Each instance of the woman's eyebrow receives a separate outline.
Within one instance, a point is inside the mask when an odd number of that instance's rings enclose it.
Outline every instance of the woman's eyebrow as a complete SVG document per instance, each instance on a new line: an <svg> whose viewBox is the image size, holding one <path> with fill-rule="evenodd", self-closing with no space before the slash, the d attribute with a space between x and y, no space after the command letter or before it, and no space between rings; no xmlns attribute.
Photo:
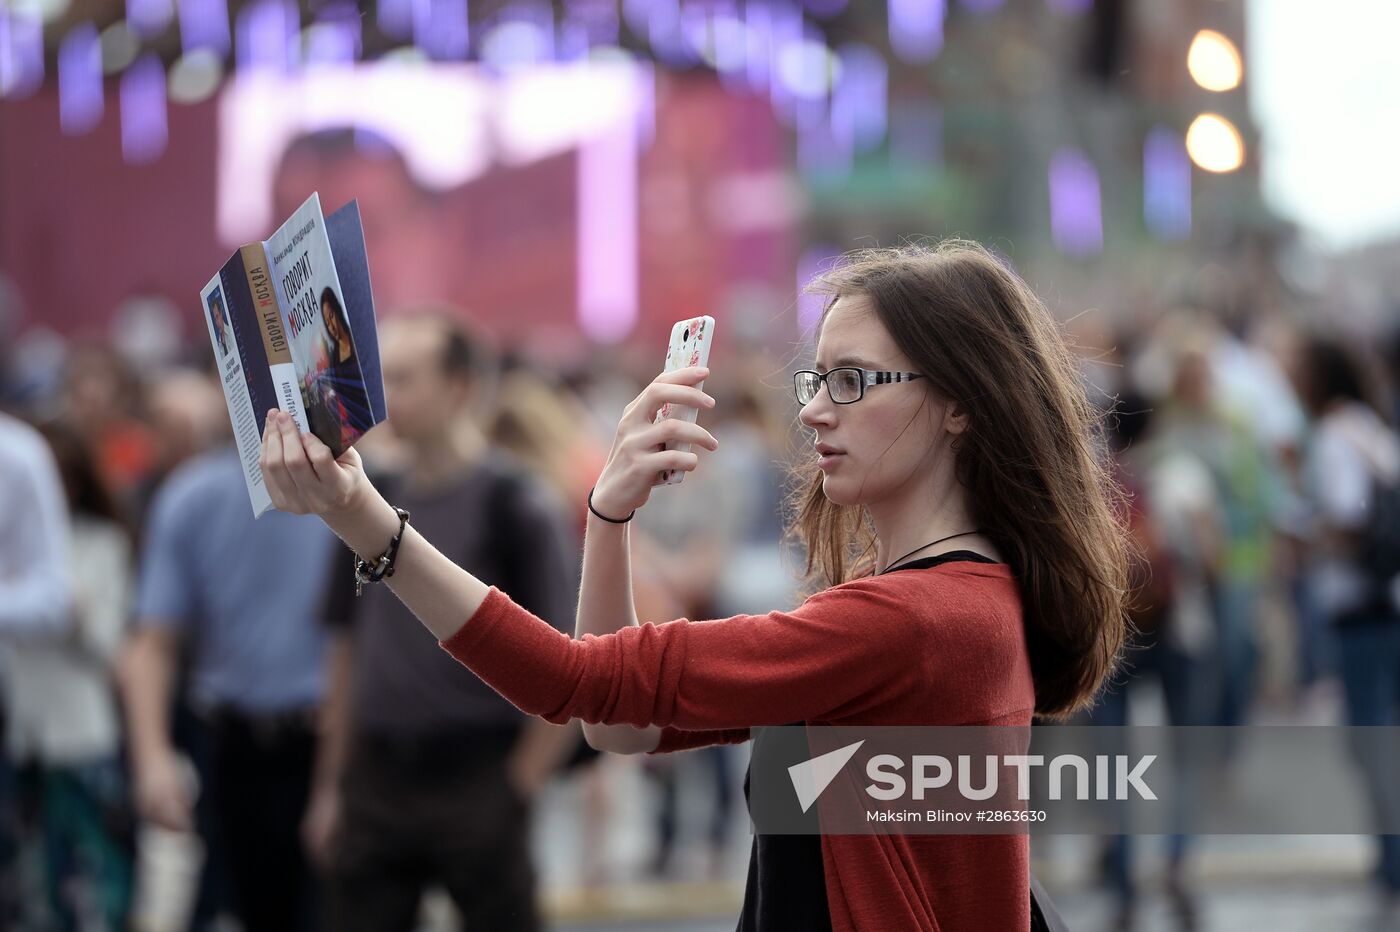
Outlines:
<svg viewBox="0 0 1400 932"><path fill-rule="evenodd" d="M833 368L844 366L854 366L872 369L878 369L881 364L855 356L848 356L839 357L831 366ZM817 361L816 367L820 371L825 371L827 367Z"/></svg>

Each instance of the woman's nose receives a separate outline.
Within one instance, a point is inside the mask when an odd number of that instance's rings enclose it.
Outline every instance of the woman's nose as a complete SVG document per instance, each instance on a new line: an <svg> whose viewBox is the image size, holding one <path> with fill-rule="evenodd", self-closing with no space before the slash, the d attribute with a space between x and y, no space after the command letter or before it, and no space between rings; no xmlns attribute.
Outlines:
<svg viewBox="0 0 1400 932"><path fill-rule="evenodd" d="M822 384L811 401L802 407L799 412L799 421L807 427L829 426L834 422L835 406L831 401L827 393L826 385Z"/></svg>

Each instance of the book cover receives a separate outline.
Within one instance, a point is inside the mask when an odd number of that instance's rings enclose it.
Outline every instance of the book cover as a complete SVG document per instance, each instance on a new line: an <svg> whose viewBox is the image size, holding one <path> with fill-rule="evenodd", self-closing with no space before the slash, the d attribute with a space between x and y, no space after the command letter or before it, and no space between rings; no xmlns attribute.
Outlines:
<svg viewBox="0 0 1400 932"><path fill-rule="evenodd" d="M318 436L337 456L386 416L371 287L358 206L353 201L327 218L322 215L318 194L313 194L267 241L241 246L201 292L201 301L255 516L272 507L262 479L259 461L266 412L274 407L289 412L300 429Z"/></svg>

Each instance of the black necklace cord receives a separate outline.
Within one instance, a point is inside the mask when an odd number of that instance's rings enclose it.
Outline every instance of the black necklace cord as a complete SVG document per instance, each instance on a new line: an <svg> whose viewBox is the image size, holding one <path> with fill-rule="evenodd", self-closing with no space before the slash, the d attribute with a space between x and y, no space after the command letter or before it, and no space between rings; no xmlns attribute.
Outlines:
<svg viewBox="0 0 1400 932"><path fill-rule="evenodd" d="M970 531L953 534L925 544L918 547L899 558L891 562L881 573L887 572L891 569L910 556L919 551L956 537L982 533L982 529L975 529Z"/></svg>

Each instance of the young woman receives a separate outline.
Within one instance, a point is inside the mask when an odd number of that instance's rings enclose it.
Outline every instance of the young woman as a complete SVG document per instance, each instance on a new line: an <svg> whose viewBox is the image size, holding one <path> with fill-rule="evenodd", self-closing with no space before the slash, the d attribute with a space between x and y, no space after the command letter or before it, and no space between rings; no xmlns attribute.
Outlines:
<svg viewBox="0 0 1400 932"><path fill-rule="evenodd" d="M701 426L652 418L664 402L710 408L714 401L695 386L708 372L694 367L660 375L628 405L591 498L576 639L563 636L436 551L368 483L353 449L337 459L284 418L269 416L261 467L279 509L320 514L356 553L375 564L398 534L391 587L451 653L524 711L558 722L581 718L591 744L618 751L659 752L748 739L750 726L804 723L855 725L1029 725L1033 715L1060 716L1086 703L1112 666L1124 636L1128 546L1116 490L1100 461L1097 426L1074 362L1052 318L1023 282L979 245L952 241L938 247L877 251L854 257L814 285L830 299L819 324L815 370L796 373L795 391L814 445L797 502L795 531L806 545L809 572L827 586L793 612L638 626L633 608L626 520L647 502L659 471L697 468L698 454L663 450L667 440L687 441L713 452L718 442ZM1030 925L1027 835L828 835L756 837L740 929L1027 929Z"/></svg>

